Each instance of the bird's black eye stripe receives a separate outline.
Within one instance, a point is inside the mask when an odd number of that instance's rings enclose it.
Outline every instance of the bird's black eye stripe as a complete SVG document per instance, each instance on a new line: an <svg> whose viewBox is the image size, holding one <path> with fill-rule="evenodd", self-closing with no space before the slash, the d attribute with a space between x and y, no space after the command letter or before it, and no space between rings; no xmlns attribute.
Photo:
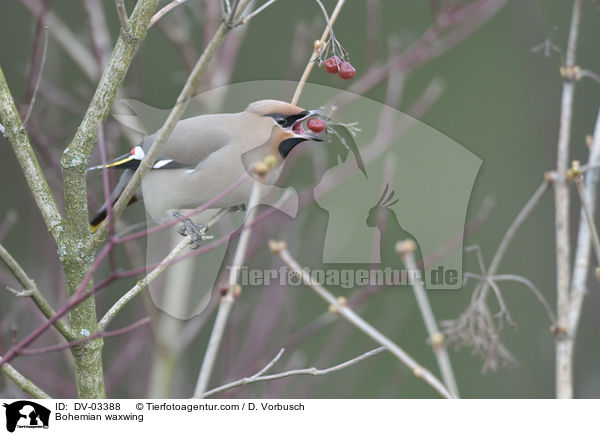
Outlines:
<svg viewBox="0 0 600 435"><path fill-rule="evenodd" d="M294 115L288 115L277 113L267 115L274 119L276 123L284 128L288 128L292 126L296 121L308 115L308 111L303 111L298 114Z"/></svg>

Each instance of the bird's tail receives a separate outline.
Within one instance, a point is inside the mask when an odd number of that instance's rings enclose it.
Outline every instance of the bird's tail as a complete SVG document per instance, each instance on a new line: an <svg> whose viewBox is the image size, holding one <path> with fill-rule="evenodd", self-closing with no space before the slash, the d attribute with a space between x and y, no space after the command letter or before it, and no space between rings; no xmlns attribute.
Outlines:
<svg viewBox="0 0 600 435"><path fill-rule="evenodd" d="M138 148L141 150L141 147L135 147L129 154L123 155L106 164L94 166L87 169L87 171L108 168L131 169L136 169L140 165L141 159L143 156L140 158L134 154L137 149Z"/></svg>
<svg viewBox="0 0 600 435"><path fill-rule="evenodd" d="M109 199L113 206L121 195L127 184L132 177L134 173L134 169L126 169L123 173L115 189L111 192L110 199ZM93 233L97 230L106 218L107 214L107 203L105 203L90 221L89 224L90 231ZM139 199L135 194L129 202L128 205L132 204L138 201Z"/></svg>

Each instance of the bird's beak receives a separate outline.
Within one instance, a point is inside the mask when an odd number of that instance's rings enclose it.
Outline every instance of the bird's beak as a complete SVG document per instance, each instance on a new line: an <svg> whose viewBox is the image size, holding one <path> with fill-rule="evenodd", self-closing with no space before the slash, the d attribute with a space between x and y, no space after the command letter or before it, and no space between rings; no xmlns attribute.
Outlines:
<svg viewBox="0 0 600 435"><path fill-rule="evenodd" d="M307 120L314 117L322 116L322 110L309 110L306 115L299 119L295 121L289 129L290 133L292 133L295 137L299 137L305 139L305 140L322 141L324 140L323 133L316 133L309 129L304 127Z"/></svg>

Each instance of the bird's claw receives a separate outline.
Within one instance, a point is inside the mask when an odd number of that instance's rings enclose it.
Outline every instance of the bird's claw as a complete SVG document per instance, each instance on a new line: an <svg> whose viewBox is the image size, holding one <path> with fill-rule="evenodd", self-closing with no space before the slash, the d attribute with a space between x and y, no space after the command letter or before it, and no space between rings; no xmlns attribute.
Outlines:
<svg viewBox="0 0 600 435"><path fill-rule="evenodd" d="M229 208L230 212L234 212L232 213L239 212L244 212L248 209L247 208L246 204L238 204L240 205L233 206Z"/></svg>
<svg viewBox="0 0 600 435"><path fill-rule="evenodd" d="M210 226L203 224L196 224L188 218L186 218L181 225L176 228L176 230L180 235L184 236L188 236L192 239L190 241L191 249L195 249L199 248L204 240L211 239L214 237L206 234ZM182 217L180 215L175 217Z"/></svg>

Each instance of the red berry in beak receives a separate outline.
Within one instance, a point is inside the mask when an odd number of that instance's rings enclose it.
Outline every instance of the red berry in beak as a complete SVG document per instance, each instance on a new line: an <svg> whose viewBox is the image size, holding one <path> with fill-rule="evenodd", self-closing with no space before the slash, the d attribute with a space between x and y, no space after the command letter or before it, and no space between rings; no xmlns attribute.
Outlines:
<svg viewBox="0 0 600 435"><path fill-rule="evenodd" d="M342 62L339 66L339 71L338 73L339 77L345 80L351 79L355 77L356 75L356 71L354 67L348 62Z"/></svg>
<svg viewBox="0 0 600 435"><path fill-rule="evenodd" d="M338 73L338 66L341 62L341 60L336 56L332 56L324 61L323 65L325 70L330 73L334 74Z"/></svg>
<svg viewBox="0 0 600 435"><path fill-rule="evenodd" d="M326 124L323 120L314 118L307 120L307 127L311 130L316 133L320 133L326 128Z"/></svg>

